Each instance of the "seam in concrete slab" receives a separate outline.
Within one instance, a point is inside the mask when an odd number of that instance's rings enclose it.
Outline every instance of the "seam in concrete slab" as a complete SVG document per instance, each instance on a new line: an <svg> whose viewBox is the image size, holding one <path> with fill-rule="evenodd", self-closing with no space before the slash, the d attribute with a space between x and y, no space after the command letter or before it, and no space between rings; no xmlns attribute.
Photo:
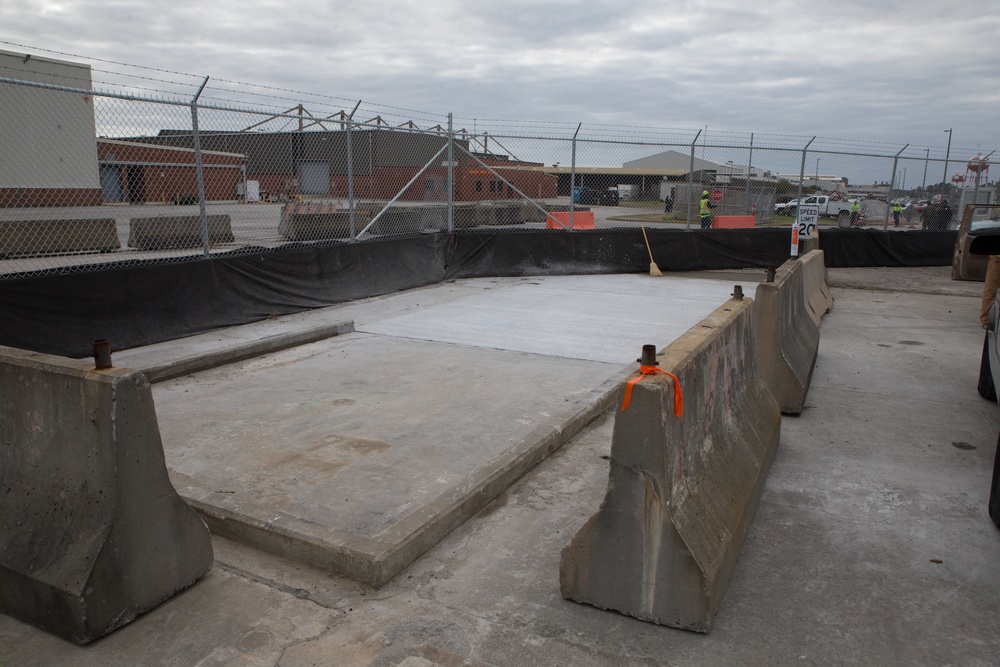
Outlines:
<svg viewBox="0 0 1000 667"><path fill-rule="evenodd" d="M354 322L349 320L315 326L304 330L272 335L244 343L231 344L223 349L202 352L183 357L176 358L164 363L138 369L145 374L150 383L162 382L188 374L201 371L333 337L355 331Z"/></svg>
<svg viewBox="0 0 1000 667"><path fill-rule="evenodd" d="M218 493L201 488L195 478L171 470L171 478L178 492L203 518L213 533L226 537L378 587L389 582L456 528L475 515L527 473L615 404L622 385L634 369L629 365L577 401L558 424L539 427L482 468L445 491L434 501L413 511L375 537L351 534L238 499L229 494Z"/></svg>

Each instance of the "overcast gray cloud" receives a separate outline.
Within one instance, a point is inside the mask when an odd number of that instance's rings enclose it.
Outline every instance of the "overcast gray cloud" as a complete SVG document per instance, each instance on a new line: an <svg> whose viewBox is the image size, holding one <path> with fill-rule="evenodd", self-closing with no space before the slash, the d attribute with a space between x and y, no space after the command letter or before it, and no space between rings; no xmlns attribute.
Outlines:
<svg viewBox="0 0 1000 667"><path fill-rule="evenodd" d="M143 2L0 0L0 40L29 46L95 58L331 96L365 103L418 111L436 119L454 111L460 125L488 119L681 128L830 137L901 145L944 146L947 128L954 128L954 150L997 147L1000 140L1000 4L993 0L971 0L962 4L925 0L750 3L736 0L528 1L397 0L268 2L264 0ZM118 68L94 61L95 81L113 75L96 71ZM149 82L144 85L157 91L166 84ZM172 78L192 86L197 79Z"/></svg>

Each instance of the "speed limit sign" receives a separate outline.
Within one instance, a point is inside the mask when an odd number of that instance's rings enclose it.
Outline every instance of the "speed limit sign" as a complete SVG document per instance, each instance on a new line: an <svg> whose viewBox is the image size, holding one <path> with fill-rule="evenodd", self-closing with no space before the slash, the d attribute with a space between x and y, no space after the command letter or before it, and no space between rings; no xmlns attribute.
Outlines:
<svg viewBox="0 0 1000 667"><path fill-rule="evenodd" d="M818 207L814 206L801 206L797 208L797 220L800 240L811 239L816 232L818 221Z"/></svg>

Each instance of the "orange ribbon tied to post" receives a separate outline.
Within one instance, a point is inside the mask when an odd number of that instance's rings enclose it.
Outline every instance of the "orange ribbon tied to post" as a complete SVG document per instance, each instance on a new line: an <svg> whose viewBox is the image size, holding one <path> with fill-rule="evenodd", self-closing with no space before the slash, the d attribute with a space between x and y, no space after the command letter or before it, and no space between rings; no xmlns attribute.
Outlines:
<svg viewBox="0 0 1000 667"><path fill-rule="evenodd" d="M663 370L654 365L640 365L640 375L628 381L626 385L621 411L625 411L629 406L634 385L647 376L659 373L666 375L674 380L674 415L678 417L682 417L683 411L683 399L681 386L678 377L672 373Z"/></svg>

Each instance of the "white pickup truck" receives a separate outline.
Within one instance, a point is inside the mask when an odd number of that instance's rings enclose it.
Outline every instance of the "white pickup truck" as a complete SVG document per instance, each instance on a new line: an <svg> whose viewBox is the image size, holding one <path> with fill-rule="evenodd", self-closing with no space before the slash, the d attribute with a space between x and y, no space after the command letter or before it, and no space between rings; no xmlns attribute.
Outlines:
<svg viewBox="0 0 1000 667"><path fill-rule="evenodd" d="M838 218L842 216L849 219L850 213L850 203L848 200L834 199L825 195L813 195L803 199L802 206L814 206L818 208L820 217ZM793 201L788 203L785 207L784 213L793 217L797 214L798 203Z"/></svg>

